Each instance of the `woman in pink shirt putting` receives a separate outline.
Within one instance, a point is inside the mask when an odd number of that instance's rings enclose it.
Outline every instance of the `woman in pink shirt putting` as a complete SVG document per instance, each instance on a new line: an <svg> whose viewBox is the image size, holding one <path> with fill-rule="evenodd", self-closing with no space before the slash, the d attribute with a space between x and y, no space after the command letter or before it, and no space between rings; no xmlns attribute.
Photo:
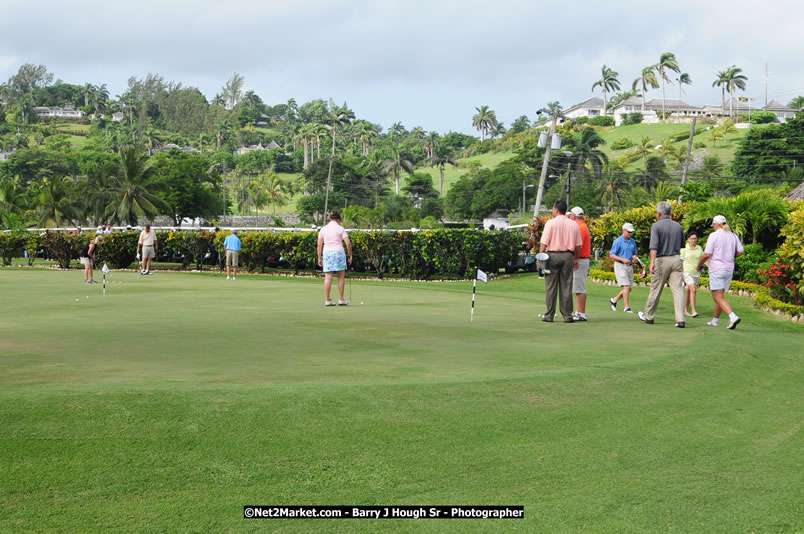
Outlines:
<svg viewBox="0 0 804 534"><path fill-rule="evenodd" d="M338 279L339 300L336 305L346 306L348 302L344 299L345 279L345 272L347 268L347 258L344 252L342 242L346 244L348 255L348 264L352 264L352 246L346 230L340 224L341 217L337 211L332 211L330 215L330 222L320 230L317 245L318 264L323 270L325 274L325 306L335 306L336 304L330 297L333 274L337 273Z"/></svg>

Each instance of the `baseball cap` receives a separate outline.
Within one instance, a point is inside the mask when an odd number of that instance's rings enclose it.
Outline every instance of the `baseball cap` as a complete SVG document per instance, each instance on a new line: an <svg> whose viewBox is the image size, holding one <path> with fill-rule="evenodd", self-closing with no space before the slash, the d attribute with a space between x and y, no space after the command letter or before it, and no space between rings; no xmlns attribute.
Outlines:
<svg viewBox="0 0 804 534"><path fill-rule="evenodd" d="M636 231L631 223L625 223L622 227L623 230L626 230L632 233Z"/></svg>
<svg viewBox="0 0 804 534"><path fill-rule="evenodd" d="M712 225L713 224L726 224L727 220L725 216L721 215L718 215L714 217Z"/></svg>
<svg viewBox="0 0 804 534"><path fill-rule="evenodd" d="M570 211L576 216L584 216L584 211L581 207L577 206L575 207L573 207Z"/></svg>

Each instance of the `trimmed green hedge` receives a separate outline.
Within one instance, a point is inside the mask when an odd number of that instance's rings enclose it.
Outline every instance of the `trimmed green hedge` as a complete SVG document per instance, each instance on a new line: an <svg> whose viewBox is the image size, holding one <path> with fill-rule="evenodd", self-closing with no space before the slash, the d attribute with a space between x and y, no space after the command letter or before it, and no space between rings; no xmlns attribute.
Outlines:
<svg viewBox="0 0 804 534"><path fill-rule="evenodd" d="M436 276L452 278L473 277L475 266L490 272L497 272L515 258L521 246L522 235L509 232L491 232L462 229L434 229L415 232L374 232L356 231L349 233L353 245L354 265L377 272L381 278L385 272L413 279L426 279ZM260 232L244 231L239 234L241 241L241 266L248 271L264 271L269 257L282 258L297 272L304 269L312 270L317 267L317 232ZM230 232L186 231L157 231L158 257L169 257L188 266L192 261L198 269L206 252L213 246L223 261L223 241ZM77 259L81 248L96 236L92 232L76 234L64 232L49 232L34 238L40 240L46 256L57 260L61 268L68 268L71 261ZM139 231L104 234L104 242L98 247L97 258L99 264L106 262L113 268L127 268L134 262ZM28 246L25 239L34 239L31 233L25 235L2 233L0 237L0 251L8 265L13 257L22 256L23 243L30 250L40 249L39 241Z"/></svg>

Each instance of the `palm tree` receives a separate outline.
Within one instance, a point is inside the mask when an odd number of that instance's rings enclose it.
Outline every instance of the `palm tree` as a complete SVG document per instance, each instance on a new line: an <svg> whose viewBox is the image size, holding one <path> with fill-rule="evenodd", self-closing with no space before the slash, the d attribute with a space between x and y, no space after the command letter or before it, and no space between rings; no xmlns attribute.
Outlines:
<svg viewBox="0 0 804 534"><path fill-rule="evenodd" d="M674 53L666 52L660 55L660 61L654 66L661 80L662 94L662 110L663 120L666 120L665 103L665 81L669 84L672 83L667 71L680 72L680 68Z"/></svg>
<svg viewBox="0 0 804 534"><path fill-rule="evenodd" d="M721 127L721 132L724 139L725 139L727 135L732 134L737 134L737 129L734 123L734 120L730 119L726 119Z"/></svg>
<svg viewBox="0 0 804 534"><path fill-rule="evenodd" d="M647 169L647 165L646 161L647 155L654 152L654 151L650 137L646 136L642 136L640 143L636 145L636 149L635 153L640 154L643 160L643 164L646 171Z"/></svg>
<svg viewBox="0 0 804 534"><path fill-rule="evenodd" d="M727 77L728 68L723 71L718 71L716 79L712 83L712 87L720 87L722 91L722 100L721 109L724 110L725 108L725 94L727 82L726 75Z"/></svg>
<svg viewBox="0 0 804 534"><path fill-rule="evenodd" d="M601 79L595 82L592 86L592 92L598 85L601 87L603 95L603 115L606 115L607 103L607 99L606 95L607 91L620 90L620 83L617 78L618 73L609 68L604 64L601 70Z"/></svg>
<svg viewBox="0 0 804 534"><path fill-rule="evenodd" d="M217 150L220 150L223 143L228 137L232 129L232 127L227 118L218 125L216 132L216 144Z"/></svg>
<svg viewBox="0 0 804 534"><path fill-rule="evenodd" d="M505 127L503 122L499 122L491 128L489 133L492 139L496 138L498 136L504 136L507 131Z"/></svg>
<svg viewBox="0 0 804 534"><path fill-rule="evenodd" d="M336 137L338 129L349 123L355 118L355 114L347 107L346 103L341 107L336 106L333 100L330 98L330 107L327 119L329 124L327 125L330 131L332 138L332 146L326 185L324 213L325 218L328 212L328 199L331 182L333 159L334 161Z"/></svg>
<svg viewBox="0 0 804 534"><path fill-rule="evenodd" d="M687 147L683 145L678 145L670 154L674 159L678 165L678 169L681 170L686 162L687 151Z"/></svg>
<svg viewBox="0 0 804 534"><path fill-rule="evenodd" d="M475 108L477 112L472 118L473 120L472 124L481 134L481 142L485 141L485 134L491 127L497 123L496 113L487 106L483 105Z"/></svg>
<svg viewBox="0 0 804 534"><path fill-rule="evenodd" d="M105 112L107 107L107 102L110 94L105 84L101 84L100 86L96 87L92 94L93 104L96 114Z"/></svg>
<svg viewBox="0 0 804 534"><path fill-rule="evenodd" d="M152 218L159 214L160 209L167 210L171 209L164 201L149 191L152 187L152 178L154 173L147 156L136 151L135 147L129 147L120 154L117 168L113 171L110 190L113 199L107 210L106 215L120 223L125 222L133 226L137 224L138 217Z"/></svg>
<svg viewBox="0 0 804 534"><path fill-rule="evenodd" d="M652 88L658 88L659 84L655 72L655 65L644 67L642 70L641 76L633 81L632 89L636 90L638 85L642 85L642 106L641 111L644 115L645 109L645 95L649 87Z"/></svg>
<svg viewBox="0 0 804 534"><path fill-rule="evenodd" d="M740 74L743 70L733 65L727 70L725 78L726 82L726 88L730 95L730 116L733 116L733 106L734 92L735 88L742 90L745 90L746 86L747 76Z"/></svg>
<svg viewBox="0 0 804 534"><path fill-rule="evenodd" d="M680 105L682 97L682 89L683 85L692 85L692 80L688 73L681 73L677 80L679 84L679 97L678 108L680 111Z"/></svg>
<svg viewBox="0 0 804 534"><path fill-rule="evenodd" d="M435 155L428 159L431 166L435 166L439 168L440 176L440 184L439 195L443 197L444 171L446 164L450 164L454 166L454 167L458 167L458 164L455 160L448 156L439 156Z"/></svg>
<svg viewBox="0 0 804 534"><path fill-rule="evenodd" d="M430 131L425 138L425 145L424 150L427 155L428 160L435 155L435 149L438 145L440 136L436 131Z"/></svg>
<svg viewBox="0 0 804 534"><path fill-rule="evenodd" d="M671 137L667 136L664 140L657 150L658 150L662 157L666 166L668 156L673 155L674 153L674 149L672 146L673 141Z"/></svg>
<svg viewBox="0 0 804 534"><path fill-rule="evenodd" d="M789 102L788 107L795 109L801 110L804 109L804 96L798 96L794 98Z"/></svg>
<svg viewBox="0 0 804 534"><path fill-rule="evenodd" d="M287 204L287 195L284 190L284 183L274 172L270 172L266 178L264 185L264 189L268 196L268 203L270 203L272 207L272 214L275 215L277 206L283 206Z"/></svg>
<svg viewBox="0 0 804 534"><path fill-rule="evenodd" d="M713 127L711 131L711 135L713 144L713 148L716 144L717 139L723 139L724 137L723 133L721 129L716 127Z"/></svg>
<svg viewBox="0 0 804 534"><path fill-rule="evenodd" d="M72 181L66 177L51 177L42 179L42 185L36 197L36 216L37 224L42 227L52 226L59 226L64 222L72 221L77 215L76 205L71 194Z"/></svg>
<svg viewBox="0 0 804 534"><path fill-rule="evenodd" d="M87 83L80 87L81 93L84 97L84 107L88 107L91 99L96 89L95 86L89 83Z"/></svg>
<svg viewBox="0 0 804 534"><path fill-rule="evenodd" d="M313 158L311 153L311 163L316 159L320 159L321 155L320 153L321 143L321 139L327 135L328 131L326 125L316 123L313 130L313 134L315 139L316 149L316 158Z"/></svg>
<svg viewBox="0 0 804 534"><path fill-rule="evenodd" d="M395 194L399 196L400 186L400 171L402 170L406 171L409 175L413 175L414 171L413 162L403 157L397 146L392 145L390 149L390 154L384 161L383 169L393 175L395 184Z"/></svg>
<svg viewBox="0 0 804 534"><path fill-rule="evenodd" d="M360 139L362 151L361 155L368 157L371 139L378 135L378 130L375 125L367 121L360 121L357 132L356 132Z"/></svg>
<svg viewBox="0 0 804 534"><path fill-rule="evenodd" d="M587 173L587 165L591 166L594 173L595 179L600 179L603 167L608 164L608 158L605 153L596 148L606 142L597 133L595 129L591 127L587 127L580 131L578 135L573 136L570 143L568 143L568 148L572 153L571 157L573 169L573 174Z"/></svg>

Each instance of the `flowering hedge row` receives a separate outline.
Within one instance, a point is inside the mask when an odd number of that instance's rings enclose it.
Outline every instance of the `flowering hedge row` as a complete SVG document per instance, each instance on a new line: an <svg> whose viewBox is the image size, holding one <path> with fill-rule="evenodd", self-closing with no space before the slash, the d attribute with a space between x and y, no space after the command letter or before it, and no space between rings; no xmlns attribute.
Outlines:
<svg viewBox="0 0 804 534"><path fill-rule="evenodd" d="M413 232L376 232L354 231L349 234L353 244L354 266L358 269L376 271L381 278L385 272L414 279L426 279L436 275L457 278L471 277L476 266L495 273L516 257L521 245L521 235L508 232L490 232L460 229L438 229ZM248 271L264 270L270 258L280 259L296 271L315 268L317 263L317 232L293 232L245 231L240 233L241 245L241 265ZM0 233L0 253L5 264L10 264L11 258L23 256L23 249L57 261L60 267L67 268L77 258L82 247L95 237L94 233L47 232L42 235L31 233ZM201 268L204 256L212 249L223 259L223 242L229 231L211 232L203 231L157 231L158 258ZM131 231L104 235L104 240L97 253L97 263L108 263L111 268L128 268L134 263L139 232Z"/></svg>

